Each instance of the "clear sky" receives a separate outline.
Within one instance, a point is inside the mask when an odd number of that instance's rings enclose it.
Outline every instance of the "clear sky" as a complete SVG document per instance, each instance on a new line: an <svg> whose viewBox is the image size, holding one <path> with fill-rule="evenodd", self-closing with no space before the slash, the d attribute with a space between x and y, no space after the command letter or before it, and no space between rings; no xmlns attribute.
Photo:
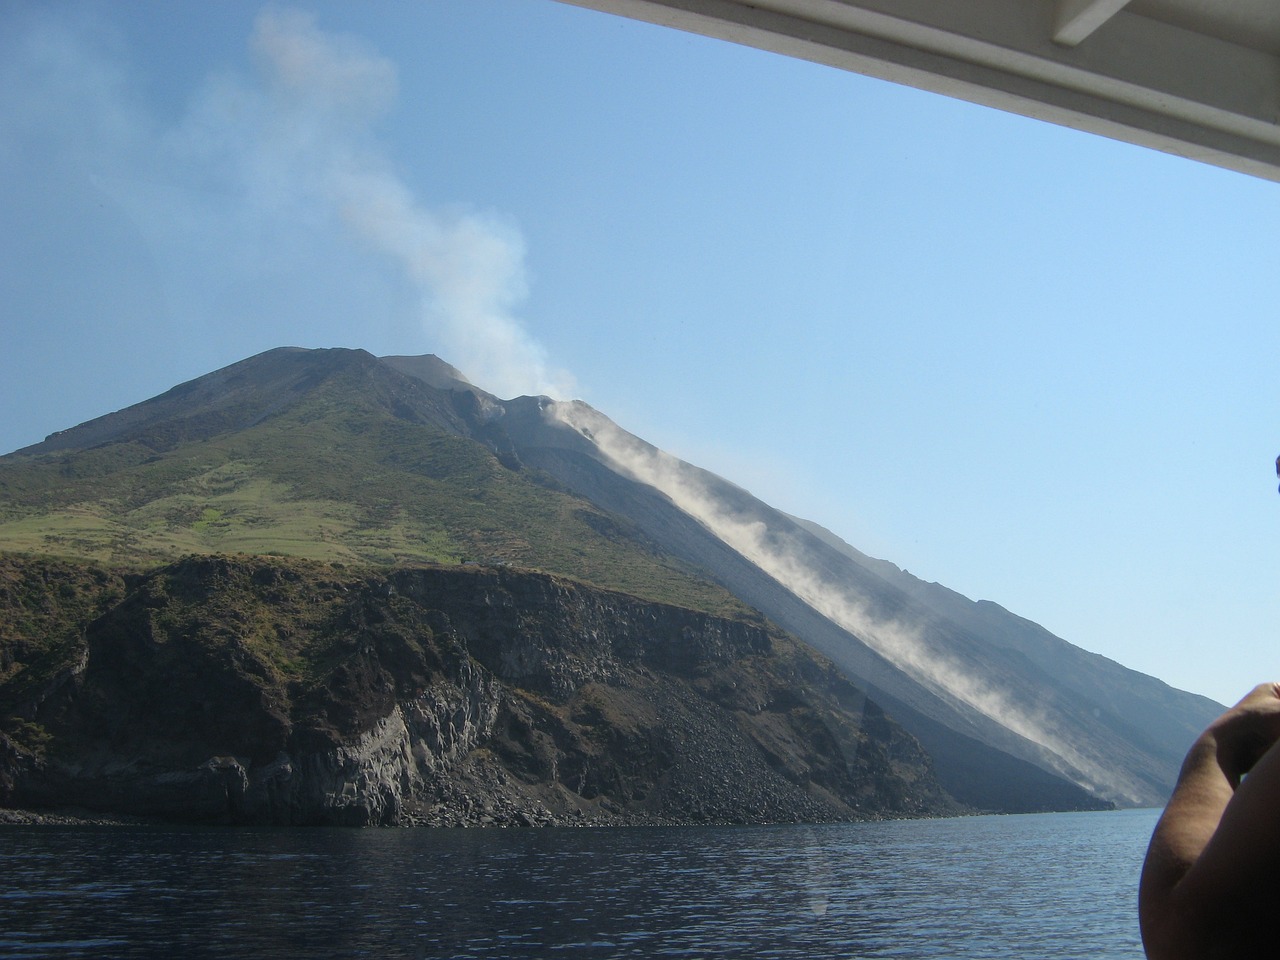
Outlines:
<svg viewBox="0 0 1280 960"><path fill-rule="evenodd" d="M1069 641L1186 689L1232 702L1257 680L1279 678L1280 501L1271 465L1280 448L1280 185L852 74L543 0L256 3L0 1L0 451L6 452L276 345L363 347L379 355L438 353L492 393L578 396L643 438L739 483L777 507L819 522L866 552L1038 622Z"/></svg>

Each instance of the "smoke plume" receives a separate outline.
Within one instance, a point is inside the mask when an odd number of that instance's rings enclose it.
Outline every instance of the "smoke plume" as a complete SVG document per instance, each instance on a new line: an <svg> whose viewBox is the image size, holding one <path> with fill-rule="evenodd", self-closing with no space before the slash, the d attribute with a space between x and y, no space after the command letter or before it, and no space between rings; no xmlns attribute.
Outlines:
<svg viewBox="0 0 1280 960"><path fill-rule="evenodd" d="M502 396L530 393L565 395L571 386L566 375L550 371L545 353L515 318L514 308L526 295L523 242L516 228L493 217L470 212L433 210L423 205L393 169L373 134L373 124L393 105L396 91L395 65L348 38L321 33L309 15L293 11L261 14L251 43L261 73L265 108L272 121L271 136L262 141L266 152L287 161L289 168L310 167L316 199L331 206L345 225L375 250L392 258L422 293L423 320L445 356Z"/></svg>
<svg viewBox="0 0 1280 960"><path fill-rule="evenodd" d="M199 80L185 98L176 92L168 114L139 94L140 84L110 26L89 13L79 18L31 9L22 36L0 44L10 60L0 70L0 171L20 181L52 181L49 189L30 192L49 212L23 218L37 231L73 215L94 228L86 209L117 232L96 245L114 252L127 232L138 276L110 275L112 287L158 291L159 306L145 320L193 351L235 336L227 351L242 357L246 342L260 349L296 342L309 346L369 346L386 340L397 353L437 352L504 397L525 394L572 395L572 380L553 366L515 313L527 293L524 244L517 226L495 215L455 205L427 203L397 166L380 128L393 115L398 93L397 67L359 39L322 30L308 13L270 7L255 19L244 68L221 67ZM51 199L60 195L80 204L66 213ZM139 337L154 347L156 333Z"/></svg>

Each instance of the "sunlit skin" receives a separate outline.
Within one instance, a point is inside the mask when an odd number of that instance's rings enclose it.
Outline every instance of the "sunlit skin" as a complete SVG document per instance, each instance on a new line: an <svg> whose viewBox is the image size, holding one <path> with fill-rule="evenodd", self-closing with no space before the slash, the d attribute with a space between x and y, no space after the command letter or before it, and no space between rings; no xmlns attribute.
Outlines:
<svg viewBox="0 0 1280 960"><path fill-rule="evenodd" d="M1154 831L1142 873L1139 907L1143 943L1150 960L1176 960L1275 956L1274 907L1280 897L1280 817L1275 816L1280 800L1280 683L1262 683L1208 727L1188 752L1172 796Z"/></svg>

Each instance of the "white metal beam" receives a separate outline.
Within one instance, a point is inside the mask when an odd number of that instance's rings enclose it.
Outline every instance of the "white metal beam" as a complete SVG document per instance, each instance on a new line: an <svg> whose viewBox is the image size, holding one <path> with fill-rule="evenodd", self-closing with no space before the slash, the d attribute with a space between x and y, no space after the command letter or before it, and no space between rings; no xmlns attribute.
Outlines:
<svg viewBox="0 0 1280 960"><path fill-rule="evenodd" d="M1131 0L1059 0L1054 35L1055 42L1068 46L1076 46L1122 9Z"/></svg>
<svg viewBox="0 0 1280 960"><path fill-rule="evenodd" d="M562 1L715 37L898 82L1280 181L1280 56L1112 7L1114 0L1088 0L1076 14L1086 26L1107 13L1106 26L1075 47L1055 42L1061 0L583 0Z"/></svg>

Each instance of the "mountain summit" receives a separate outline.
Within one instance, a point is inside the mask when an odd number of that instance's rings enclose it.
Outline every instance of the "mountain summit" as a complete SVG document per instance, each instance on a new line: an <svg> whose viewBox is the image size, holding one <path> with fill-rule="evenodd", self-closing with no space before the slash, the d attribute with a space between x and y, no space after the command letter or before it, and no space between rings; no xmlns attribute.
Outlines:
<svg viewBox="0 0 1280 960"><path fill-rule="evenodd" d="M281 348L250 358L0 458L0 542L7 550L78 557L109 565L155 566L188 554L237 553L384 564L469 563L540 570L647 600L721 616L765 618L823 655L924 746L939 784L958 802L976 810L1074 809L1097 801L1139 806L1163 803L1187 744L1220 707L1069 644L993 603L972 601L859 552L819 525L781 513L729 482L646 444L585 404L529 397L504 400L489 394L436 356L376 358L364 351Z"/></svg>

